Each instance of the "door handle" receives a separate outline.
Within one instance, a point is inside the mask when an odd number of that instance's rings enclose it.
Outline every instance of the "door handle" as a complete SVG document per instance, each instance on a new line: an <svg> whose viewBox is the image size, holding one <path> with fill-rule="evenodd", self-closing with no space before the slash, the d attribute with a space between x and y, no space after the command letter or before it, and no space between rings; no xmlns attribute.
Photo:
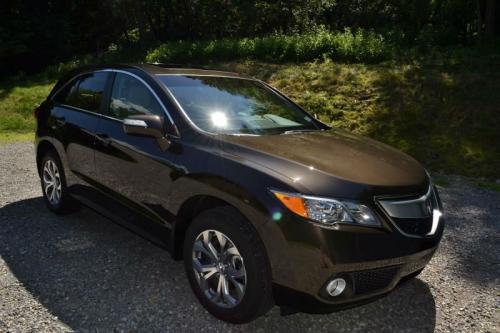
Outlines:
<svg viewBox="0 0 500 333"><path fill-rule="evenodd" d="M111 139L108 134L104 133L95 134L98 141L102 146L107 147L111 144Z"/></svg>
<svg viewBox="0 0 500 333"><path fill-rule="evenodd" d="M61 118L56 118L55 120L56 124L60 126L64 126L66 123L65 117L59 117Z"/></svg>

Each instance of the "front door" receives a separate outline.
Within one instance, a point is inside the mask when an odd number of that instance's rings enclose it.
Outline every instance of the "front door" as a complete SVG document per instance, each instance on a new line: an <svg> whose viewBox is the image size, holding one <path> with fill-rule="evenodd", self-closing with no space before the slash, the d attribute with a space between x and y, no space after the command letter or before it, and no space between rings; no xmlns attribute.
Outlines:
<svg viewBox="0 0 500 333"><path fill-rule="evenodd" d="M105 190L109 194L129 208L164 226L169 227L173 215L166 208L170 197L172 164L176 158L176 154L170 150L163 150L155 138L150 137L126 134L123 129L123 119L133 115L141 115L154 114L166 119L166 112L156 95L154 95L147 84L137 76L124 72L115 72L110 95L108 109L105 117L100 120L97 130L96 153L96 170L98 181Z"/></svg>

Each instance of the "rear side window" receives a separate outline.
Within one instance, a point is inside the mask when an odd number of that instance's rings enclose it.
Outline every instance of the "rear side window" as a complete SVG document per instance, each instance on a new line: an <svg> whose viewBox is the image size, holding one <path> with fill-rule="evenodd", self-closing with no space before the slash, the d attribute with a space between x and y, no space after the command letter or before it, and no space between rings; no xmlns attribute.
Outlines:
<svg viewBox="0 0 500 333"><path fill-rule="evenodd" d="M69 84L55 96L55 100L60 103L86 110L94 112L99 112L108 76L108 73L104 72L97 72L95 73L90 73L79 77Z"/></svg>
<svg viewBox="0 0 500 333"><path fill-rule="evenodd" d="M121 73L117 73L114 81L109 108L110 116L120 119L124 119L130 116L137 115L153 115L164 116L164 113L158 101L145 84L133 77L129 75Z"/></svg>

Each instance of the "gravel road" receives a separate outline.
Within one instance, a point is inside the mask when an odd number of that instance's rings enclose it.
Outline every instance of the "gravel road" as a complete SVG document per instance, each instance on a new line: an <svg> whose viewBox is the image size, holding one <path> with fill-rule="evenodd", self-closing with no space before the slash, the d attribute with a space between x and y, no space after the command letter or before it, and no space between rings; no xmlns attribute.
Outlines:
<svg viewBox="0 0 500 333"><path fill-rule="evenodd" d="M500 322L500 259L500 193L477 188L461 178L449 177L450 185L440 190L446 213L447 227L441 246L430 264L419 277L402 286L384 298L360 307L326 315L297 314L281 317L277 307L263 317L247 325L230 325L217 320L204 311L190 291L181 262L174 262L166 252L86 208L62 217L56 216L45 209L35 168L33 148L31 143L0 144L0 332L65 331L166 331L171 332L194 331L323 332L357 332L361 331L400 332L499 332Z"/></svg>

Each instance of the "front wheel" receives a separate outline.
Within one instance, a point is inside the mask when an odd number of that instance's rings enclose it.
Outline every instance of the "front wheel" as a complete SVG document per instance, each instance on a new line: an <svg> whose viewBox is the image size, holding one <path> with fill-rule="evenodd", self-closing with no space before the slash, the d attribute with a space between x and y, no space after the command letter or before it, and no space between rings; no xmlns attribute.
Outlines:
<svg viewBox="0 0 500 333"><path fill-rule="evenodd" d="M225 321L236 323L243 323L248 322L267 312L273 304L272 297L272 286L270 270L265 249L257 233L245 218L232 207L219 207L204 212L197 216L187 231L184 247L184 259L186 272L192 288L200 303L214 316Z"/></svg>

